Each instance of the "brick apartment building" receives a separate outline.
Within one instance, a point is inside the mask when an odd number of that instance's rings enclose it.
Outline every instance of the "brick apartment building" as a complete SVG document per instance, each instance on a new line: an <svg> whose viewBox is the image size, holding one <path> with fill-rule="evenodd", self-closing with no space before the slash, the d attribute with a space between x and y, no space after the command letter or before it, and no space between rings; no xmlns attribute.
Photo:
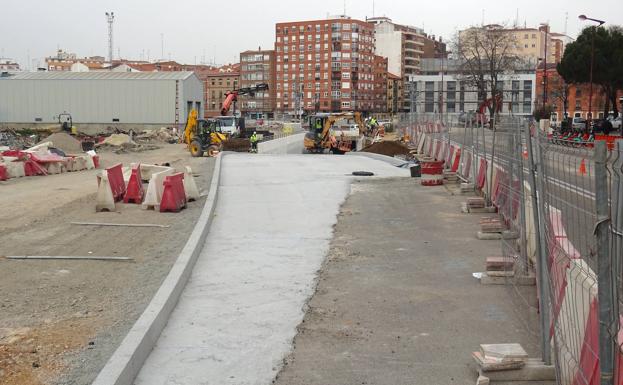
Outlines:
<svg viewBox="0 0 623 385"><path fill-rule="evenodd" d="M243 116L251 118L272 118L275 107L275 50L262 50L259 47L258 50L253 50L245 51L240 54L240 88L251 87L261 83L267 83L270 90L263 92L258 92L253 96L247 95L240 97L239 108Z"/></svg>
<svg viewBox="0 0 623 385"><path fill-rule="evenodd" d="M399 76L388 72L387 75L386 107L386 112L391 113L397 113L402 111L400 103L403 97L403 79Z"/></svg>
<svg viewBox="0 0 623 385"><path fill-rule="evenodd" d="M206 100L204 117L209 117L220 116L221 112L221 107L227 92L239 88L240 80L240 64L232 64L230 65L226 65L208 72L205 76L204 85ZM233 111L230 111L230 115L234 112ZM239 102L237 108L239 110Z"/></svg>
<svg viewBox="0 0 623 385"><path fill-rule="evenodd" d="M275 111L296 115L298 112L319 110L324 112L337 111L368 111L372 109L373 102L374 28L370 23L343 16L330 19L276 23L275 59Z"/></svg>
<svg viewBox="0 0 623 385"><path fill-rule="evenodd" d="M568 117L580 117L587 118L589 111L590 84L586 83L580 84L566 84L563 79L558 73L556 69L556 64L548 64L547 69L547 104L554 106L553 119L560 121L565 117L565 110ZM606 102L606 98L599 85L593 84L592 109L592 114L593 118L602 118L605 116ZM536 97L535 102L539 108L543 101L544 77L545 73L543 64L540 64L536 71ZM623 97L623 92L619 92L617 96L617 103L620 103L619 98ZM613 111L613 107L610 103L608 112ZM618 110L621 111L621 104L618 104Z"/></svg>
<svg viewBox="0 0 623 385"><path fill-rule="evenodd" d="M387 112L387 103L388 81L388 59L381 56L375 55L374 58L374 69L373 76L374 74L373 93L373 101L372 112Z"/></svg>

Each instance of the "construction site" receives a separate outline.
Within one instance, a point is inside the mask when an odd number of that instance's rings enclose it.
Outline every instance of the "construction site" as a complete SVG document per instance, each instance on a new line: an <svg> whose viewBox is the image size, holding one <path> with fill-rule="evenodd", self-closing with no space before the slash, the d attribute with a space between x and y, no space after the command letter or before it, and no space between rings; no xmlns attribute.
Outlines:
<svg viewBox="0 0 623 385"><path fill-rule="evenodd" d="M547 56L562 62L563 36L548 42L549 24L530 30L483 24L457 32L502 37L500 30L524 36L526 55L544 62L542 86L531 68L503 77L482 75L483 88L462 83L458 61L496 62L464 55L449 66L445 42L417 27L396 24L384 16L357 20L346 15L346 1L343 14L325 19L274 23L274 48L241 51L239 63L181 65L172 60L113 60L113 12L107 12L109 55L80 58L59 48L43 69L16 71L17 62L0 62L0 385L398 385L623 385L623 147L615 88L609 91L602 118L592 120L592 58L588 119L568 116L556 127L557 110L547 104ZM582 109L580 85L574 93L578 112ZM164 33L160 33L161 57L165 58ZM540 86L545 87L543 100L537 101ZM605 22L582 15L581 21ZM189 47L194 37L183 36Z"/></svg>
<svg viewBox="0 0 623 385"><path fill-rule="evenodd" d="M3 272L0 359L2 384L197 384L209 378L215 383L352 384L438 383L493 384L556 383L552 346L543 343L542 295L539 291L539 243L528 175L521 171L527 155L521 129L499 132L496 155L491 154L493 136L483 125L447 123L433 116L404 116L391 130L357 113L314 114L298 127L272 123L276 131L235 137L225 131L217 119L202 119L191 109L184 130L171 128L91 136L64 124L37 130L3 130L0 265ZM579 170L583 179L595 172L587 157ZM558 217L551 230L560 232L567 216ZM583 374L583 365L568 370Z"/></svg>

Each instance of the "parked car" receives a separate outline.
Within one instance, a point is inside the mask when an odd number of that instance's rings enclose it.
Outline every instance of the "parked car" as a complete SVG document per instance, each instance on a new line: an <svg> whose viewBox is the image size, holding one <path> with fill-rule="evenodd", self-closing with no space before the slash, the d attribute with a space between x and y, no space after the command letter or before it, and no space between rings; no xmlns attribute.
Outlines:
<svg viewBox="0 0 623 385"><path fill-rule="evenodd" d="M574 117L572 121L572 129L575 130L582 130L586 129L586 119L579 117Z"/></svg>
<svg viewBox="0 0 623 385"><path fill-rule="evenodd" d="M591 122L593 131L596 132L602 132L607 135L608 134L612 131L612 125L609 120L605 119L596 119Z"/></svg>
<svg viewBox="0 0 623 385"><path fill-rule="evenodd" d="M612 125L614 130L616 130L621 129L622 125L622 118L623 117L619 116L615 118L611 116L607 119L609 119Z"/></svg>
<svg viewBox="0 0 623 385"><path fill-rule="evenodd" d="M458 119L459 123L465 123L467 122L476 123L477 120L475 111L469 111L467 112L460 112Z"/></svg>

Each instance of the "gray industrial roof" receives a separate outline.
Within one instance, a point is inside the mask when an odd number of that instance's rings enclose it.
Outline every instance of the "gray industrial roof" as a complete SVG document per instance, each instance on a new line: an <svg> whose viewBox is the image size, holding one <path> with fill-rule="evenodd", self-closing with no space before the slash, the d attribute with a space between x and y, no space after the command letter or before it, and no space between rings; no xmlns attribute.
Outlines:
<svg viewBox="0 0 623 385"><path fill-rule="evenodd" d="M76 72L64 71L55 71L45 72L22 72L12 73L7 76L0 76L0 80L141 80L145 79L154 80L184 80L195 74L191 71L169 72L125 72L103 71Z"/></svg>

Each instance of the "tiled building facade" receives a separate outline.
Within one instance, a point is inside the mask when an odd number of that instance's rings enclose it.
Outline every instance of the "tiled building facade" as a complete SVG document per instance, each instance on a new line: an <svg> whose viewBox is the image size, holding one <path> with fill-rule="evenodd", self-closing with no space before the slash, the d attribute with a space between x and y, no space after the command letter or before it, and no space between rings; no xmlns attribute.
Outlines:
<svg viewBox="0 0 623 385"><path fill-rule="evenodd" d="M330 19L280 23L276 23L275 58L275 109L280 112L294 114L306 111L370 111L373 106L374 26L365 22L344 17Z"/></svg>
<svg viewBox="0 0 623 385"><path fill-rule="evenodd" d="M388 75L388 59L381 56L374 55L374 66L373 101L372 112L387 112L387 103L388 81L387 83Z"/></svg>
<svg viewBox="0 0 623 385"><path fill-rule="evenodd" d="M240 54L240 83L239 88L251 87L263 83L268 84L268 91L257 92L254 96L247 95L240 97L239 107L244 117L255 118L269 118L273 116L273 112L275 108L275 50L259 50L245 51Z"/></svg>

